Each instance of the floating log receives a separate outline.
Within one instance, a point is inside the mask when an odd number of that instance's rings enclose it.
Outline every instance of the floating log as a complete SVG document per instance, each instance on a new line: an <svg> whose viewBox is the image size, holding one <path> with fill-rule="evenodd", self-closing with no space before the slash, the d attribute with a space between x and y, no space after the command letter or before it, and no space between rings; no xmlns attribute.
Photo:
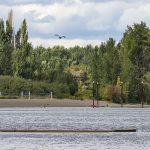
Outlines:
<svg viewBox="0 0 150 150"><path fill-rule="evenodd" d="M0 129L0 132L22 132L31 133L29 132L34 133L32 132L39 133L100 133L115 132L136 132L136 129L123 129L107 130L56 130L40 129Z"/></svg>
<svg viewBox="0 0 150 150"><path fill-rule="evenodd" d="M115 130L112 132L136 132L136 129L120 129L119 130Z"/></svg>

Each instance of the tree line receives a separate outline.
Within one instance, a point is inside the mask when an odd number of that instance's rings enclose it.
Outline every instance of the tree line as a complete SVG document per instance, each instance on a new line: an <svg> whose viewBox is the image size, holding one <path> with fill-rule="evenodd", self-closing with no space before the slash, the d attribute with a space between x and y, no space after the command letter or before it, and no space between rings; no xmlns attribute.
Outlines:
<svg viewBox="0 0 150 150"><path fill-rule="evenodd" d="M144 94L146 102L150 101L150 34L150 30L144 22L130 26L127 26L127 28L123 35L122 39L117 43L113 38L109 38L106 42L103 42L96 46L88 45L84 47L76 46L68 48L61 46L57 46L45 48L42 45L34 48L28 40L27 21L24 19L19 29L15 34L13 27L13 12L10 11L5 24L2 18L0 21L0 76L10 76L16 78L22 78L26 80L44 82L42 83L53 84L56 88L61 87L68 89L66 93L74 97L85 98L91 98L92 94L92 82L94 81L99 84L99 99L106 99L115 102L119 102L120 96L120 83L123 82L123 94L124 102L140 102L141 98L141 84L144 83ZM63 89L60 93L64 93Z"/></svg>

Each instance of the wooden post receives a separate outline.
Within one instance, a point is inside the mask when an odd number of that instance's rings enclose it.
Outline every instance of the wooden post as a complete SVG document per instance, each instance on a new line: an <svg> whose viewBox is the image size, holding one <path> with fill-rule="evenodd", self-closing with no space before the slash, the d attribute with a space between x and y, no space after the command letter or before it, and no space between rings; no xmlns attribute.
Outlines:
<svg viewBox="0 0 150 150"><path fill-rule="evenodd" d="M141 83L141 99L142 109L144 106L144 94L143 81Z"/></svg>
<svg viewBox="0 0 150 150"><path fill-rule="evenodd" d="M123 107L123 82L121 82L120 85L121 89L120 90L121 104L121 107Z"/></svg>
<svg viewBox="0 0 150 150"><path fill-rule="evenodd" d="M93 82L93 103L92 107L93 105L93 109L95 105L94 104L95 95L95 91L94 80Z"/></svg>
<svg viewBox="0 0 150 150"><path fill-rule="evenodd" d="M99 105L99 101L98 98L99 100L99 95L97 94L99 94L98 90L99 88L98 87L99 83L97 81L96 92L97 104L98 107Z"/></svg>

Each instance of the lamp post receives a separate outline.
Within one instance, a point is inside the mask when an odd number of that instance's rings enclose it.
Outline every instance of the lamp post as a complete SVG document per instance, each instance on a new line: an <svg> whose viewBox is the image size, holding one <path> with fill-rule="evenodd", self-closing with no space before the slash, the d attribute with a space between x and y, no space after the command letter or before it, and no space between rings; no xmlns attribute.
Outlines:
<svg viewBox="0 0 150 150"><path fill-rule="evenodd" d="M141 99L142 109L144 105L144 93L143 80L141 83Z"/></svg>
<svg viewBox="0 0 150 150"><path fill-rule="evenodd" d="M94 109L95 104L94 106L95 93L95 83L94 85L95 82L93 80L93 105L92 105Z"/></svg>
<svg viewBox="0 0 150 150"><path fill-rule="evenodd" d="M97 102L97 106L99 106L99 103L98 98L99 98L98 94L98 90L99 82L97 82L96 86L97 84L96 89L96 94Z"/></svg>
<svg viewBox="0 0 150 150"><path fill-rule="evenodd" d="M121 107L123 107L123 82L121 82L120 85L120 90L121 102Z"/></svg>

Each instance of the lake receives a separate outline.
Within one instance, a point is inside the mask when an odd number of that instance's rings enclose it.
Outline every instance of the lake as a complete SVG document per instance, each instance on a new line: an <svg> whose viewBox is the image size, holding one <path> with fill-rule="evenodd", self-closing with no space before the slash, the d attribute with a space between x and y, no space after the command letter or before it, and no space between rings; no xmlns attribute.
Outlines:
<svg viewBox="0 0 150 150"><path fill-rule="evenodd" d="M150 109L132 108L88 108L82 107L78 108L54 107L49 108L0 108L0 129L60 129L69 129L73 130L80 129L93 129L91 130L101 129L105 130L112 129L121 129L136 128L138 132L134 133L0 133L0 149L3 150L109 150L150 150Z"/></svg>

